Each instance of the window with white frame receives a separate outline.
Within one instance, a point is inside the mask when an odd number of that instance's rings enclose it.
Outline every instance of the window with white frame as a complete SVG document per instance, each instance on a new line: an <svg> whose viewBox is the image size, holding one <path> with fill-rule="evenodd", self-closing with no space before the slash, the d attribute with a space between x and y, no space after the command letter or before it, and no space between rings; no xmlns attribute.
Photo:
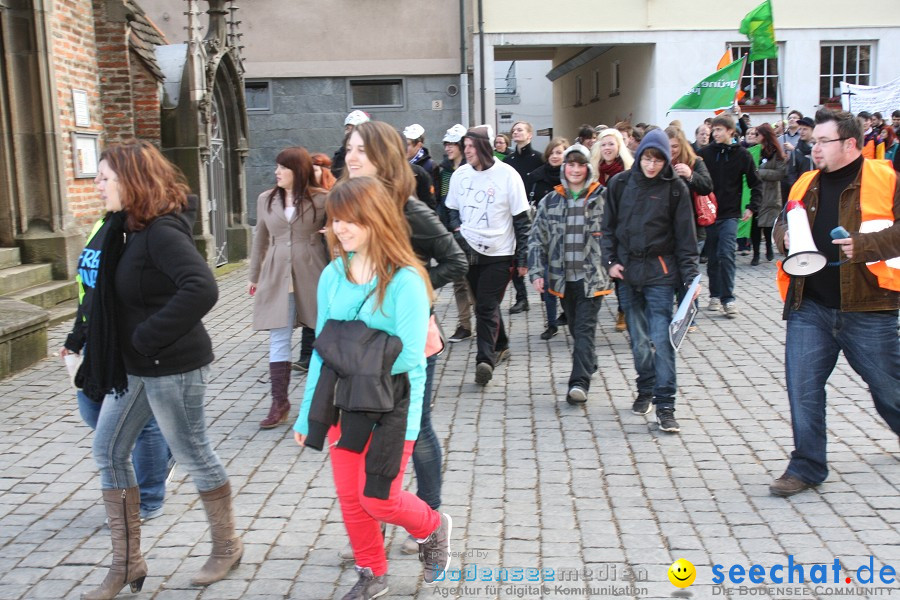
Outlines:
<svg viewBox="0 0 900 600"><path fill-rule="evenodd" d="M600 70L595 68L592 73L593 92L591 100L593 102L599 100L601 83Z"/></svg>
<svg viewBox="0 0 900 600"><path fill-rule="evenodd" d="M583 106L583 82L582 77L579 75L575 77L575 101L574 106Z"/></svg>
<svg viewBox="0 0 900 600"><path fill-rule="evenodd" d="M823 42L820 49L820 103L840 103L840 82L844 81L852 84L871 85L871 60L872 48L871 44Z"/></svg>
<svg viewBox="0 0 900 600"><path fill-rule="evenodd" d="M750 61L745 66L740 88L745 93L739 103L745 106L770 106L774 107L778 105L778 61L774 58ZM732 55L732 60L737 60L750 53L750 45L734 43L728 45Z"/></svg>

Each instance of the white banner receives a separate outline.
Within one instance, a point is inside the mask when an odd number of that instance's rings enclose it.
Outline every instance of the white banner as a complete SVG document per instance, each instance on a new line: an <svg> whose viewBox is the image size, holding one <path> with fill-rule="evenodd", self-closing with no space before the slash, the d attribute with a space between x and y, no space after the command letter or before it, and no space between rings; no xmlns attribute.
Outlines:
<svg viewBox="0 0 900 600"><path fill-rule="evenodd" d="M870 86L851 84L840 82L842 108L854 114L864 111L872 113L879 112L885 117L889 117L894 110L900 109L900 78L880 86Z"/></svg>

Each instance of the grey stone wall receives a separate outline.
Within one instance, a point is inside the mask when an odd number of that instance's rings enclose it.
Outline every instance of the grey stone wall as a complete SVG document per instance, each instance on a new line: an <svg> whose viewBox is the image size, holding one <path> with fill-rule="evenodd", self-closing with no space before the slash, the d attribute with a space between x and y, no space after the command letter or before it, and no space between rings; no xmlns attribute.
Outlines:
<svg viewBox="0 0 900 600"><path fill-rule="evenodd" d="M249 218L252 225L256 223L256 197L274 184L275 157L285 147L299 145L306 147L311 153L320 152L332 155L342 141L343 121L350 110L346 78L284 78L271 80L272 108L270 113L249 113L250 151L246 167ZM426 129L426 144L433 157L439 162L443 157L442 138L447 129L460 121L461 98L458 94L452 97L447 94L447 86L459 84L457 76L404 76L405 109L368 110L374 119L386 122L401 130L412 123L420 123ZM432 110L432 100L442 100L442 110Z"/></svg>

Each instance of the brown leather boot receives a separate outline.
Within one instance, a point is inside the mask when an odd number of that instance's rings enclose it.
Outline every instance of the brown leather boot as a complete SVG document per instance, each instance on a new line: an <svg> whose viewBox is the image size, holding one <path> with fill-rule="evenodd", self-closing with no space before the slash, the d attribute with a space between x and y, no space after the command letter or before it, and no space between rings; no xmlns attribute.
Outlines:
<svg viewBox="0 0 900 600"><path fill-rule="evenodd" d="M192 585L205 586L225 578L229 571L237 567L240 563L243 551L243 545L241 539L235 534L233 510L230 483L226 483L215 490L200 493L210 526L212 545L211 554L203 567L191 580Z"/></svg>
<svg viewBox="0 0 900 600"><path fill-rule="evenodd" d="M82 595L82 600L112 600L124 586L129 585L133 593L140 591L147 573L147 566L142 556L140 547L141 539L140 500L139 488L136 486L123 489L102 490L102 494L108 518L108 524L111 535L113 554L112 563L105 578L99 587Z"/></svg>
<svg viewBox="0 0 900 600"><path fill-rule="evenodd" d="M290 404L288 400L288 391L291 375L291 361L285 361L283 362L269 362L270 371L272 403L268 415L260 424L260 429L271 429L287 421L290 413Z"/></svg>
<svg viewBox="0 0 900 600"><path fill-rule="evenodd" d="M625 316L624 312L617 312L617 319L615 329L618 332L623 332L627 330L627 325L625 320Z"/></svg>

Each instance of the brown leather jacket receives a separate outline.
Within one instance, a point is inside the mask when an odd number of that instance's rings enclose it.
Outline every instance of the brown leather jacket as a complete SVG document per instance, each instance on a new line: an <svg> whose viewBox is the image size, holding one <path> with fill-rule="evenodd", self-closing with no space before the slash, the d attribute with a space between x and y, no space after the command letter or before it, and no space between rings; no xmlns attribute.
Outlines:
<svg viewBox="0 0 900 600"><path fill-rule="evenodd" d="M858 233L861 222L860 195L860 182L862 169L860 175L841 193L839 211L839 223L852 235L854 251L853 259L840 267L841 293L841 310L845 312L856 312L894 310L900 308L900 293L879 287L875 275L864 265L868 261L876 261L900 256L900 179L896 187L893 200L894 225L879 232L864 234ZM786 319L790 310L799 308L802 300L805 277L792 277L782 316ZM819 175L815 176L803 198L810 224L814 223L819 199ZM779 249L786 254L784 240L787 224L783 210L773 231L773 237Z"/></svg>

